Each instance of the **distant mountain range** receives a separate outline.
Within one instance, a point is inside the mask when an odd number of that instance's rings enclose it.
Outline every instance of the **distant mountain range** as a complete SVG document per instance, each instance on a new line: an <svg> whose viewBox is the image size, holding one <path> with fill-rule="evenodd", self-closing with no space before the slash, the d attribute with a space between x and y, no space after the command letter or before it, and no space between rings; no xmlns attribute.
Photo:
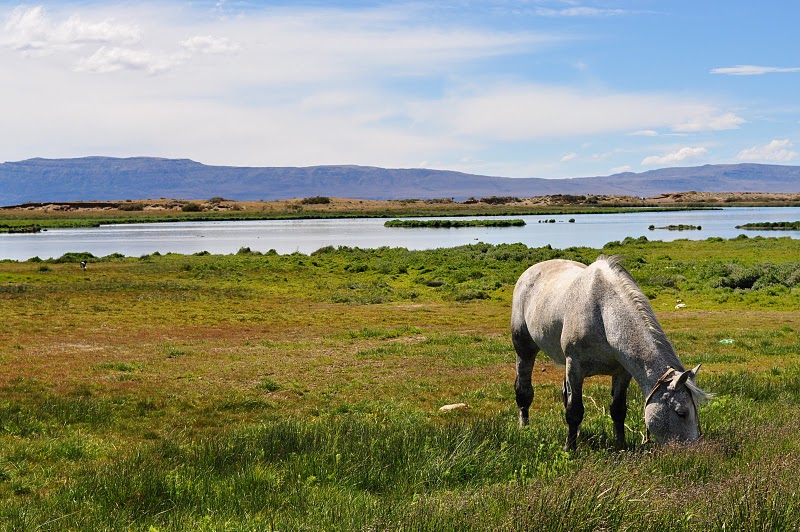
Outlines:
<svg viewBox="0 0 800 532"><path fill-rule="evenodd" d="M322 196L368 199L410 199L453 198L460 201L472 197L505 196L528 197L559 194L606 194L648 197L673 192L769 192L800 193L800 166L739 164L668 168L639 173L624 173L607 176L559 179L490 177L450 171L423 169L389 169L359 166L253 167L211 166L186 159L85 157L70 159L34 159L0 164L0 205L12 205L27 202L44 202L171 198L178 199L204 199L219 197L235 200L270 200Z"/></svg>

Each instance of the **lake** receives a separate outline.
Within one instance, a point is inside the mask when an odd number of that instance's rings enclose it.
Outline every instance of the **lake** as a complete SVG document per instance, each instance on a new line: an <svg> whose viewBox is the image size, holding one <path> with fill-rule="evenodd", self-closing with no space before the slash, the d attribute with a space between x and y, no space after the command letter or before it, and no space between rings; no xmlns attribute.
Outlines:
<svg viewBox="0 0 800 532"><path fill-rule="evenodd" d="M649 240L702 239L712 237L733 238L740 234L800 238L800 231L743 231L735 227L750 222L800 221L800 207L771 207L766 208L725 208L720 210L651 212L605 214L513 216L528 223L523 227L435 229L425 228L384 228L385 219L280 220L108 225L84 229L54 229L35 234L0 234L0 259L25 260L37 256L43 259L59 257L68 252L89 252L98 257L118 252L127 256L139 256L155 252L189 254L206 251L216 254L231 254L244 247L263 252L273 249L282 254L297 252L308 254L324 246L344 246L370 248L383 246L425 249L456 246L481 242L493 244L521 242L531 247L550 245L555 248L582 246L601 248L606 242L645 235ZM658 227L679 224L701 226L701 230L675 231L647 229L651 224ZM553 219L556 223L539 223Z"/></svg>

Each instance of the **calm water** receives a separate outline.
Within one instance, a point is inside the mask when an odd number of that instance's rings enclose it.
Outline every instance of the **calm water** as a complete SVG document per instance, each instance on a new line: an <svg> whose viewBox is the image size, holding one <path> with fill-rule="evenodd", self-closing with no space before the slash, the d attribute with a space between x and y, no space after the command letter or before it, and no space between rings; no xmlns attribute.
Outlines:
<svg viewBox="0 0 800 532"><path fill-rule="evenodd" d="M205 251L217 254L234 253L242 247L264 252L273 249L282 254L297 252L308 254L324 246L346 246L366 248L385 246L419 249L450 247L479 242L495 244L520 242L532 247L550 245L555 248L578 246L601 247L607 242L632 237L646 236L649 240L702 239L713 237L733 238L740 234L800 238L800 231L743 231L734 227L749 222L786 221L800 221L800 208L728 208L723 210L608 214L525 216L514 216L526 220L526 227L496 228L423 229L384 228L385 219L300 220L208 222L114 225L97 228L50 230L36 234L0 234L0 259L24 260L36 256L43 259L60 257L63 253L88 251L98 257L119 252L127 256L138 256L155 252L188 254ZM684 224L701 226L702 230L683 231L647 230L651 224L657 226ZM538 223L554 218L557 223Z"/></svg>

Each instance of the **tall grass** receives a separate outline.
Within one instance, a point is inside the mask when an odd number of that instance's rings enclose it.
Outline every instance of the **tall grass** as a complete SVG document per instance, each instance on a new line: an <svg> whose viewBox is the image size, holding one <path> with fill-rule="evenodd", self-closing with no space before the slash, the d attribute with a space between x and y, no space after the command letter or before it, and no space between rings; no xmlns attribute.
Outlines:
<svg viewBox="0 0 800 532"><path fill-rule="evenodd" d="M528 429L518 429L509 410L492 417L437 420L386 409L369 414L333 415L318 419L278 419L217 435L194 439L177 436L146 445L124 458L82 463L58 489L38 501L26 499L7 500L0 509L5 529L83 529L233 530L248 529L351 530L355 529L424 530L503 529L583 530L610 529L638 530L791 529L800 525L795 473L800 457L784 450L795 449L800 426L796 421L797 408L748 429L743 422L736 441L727 440L726 415L751 416L748 398L725 399L726 404L703 412L709 428L704 442L692 447L638 448L616 453L604 448L586 449L572 456L561 451L562 423L558 415L540 415ZM797 404L797 391L791 389L782 391ZM708 385L722 384L724 375Z"/></svg>

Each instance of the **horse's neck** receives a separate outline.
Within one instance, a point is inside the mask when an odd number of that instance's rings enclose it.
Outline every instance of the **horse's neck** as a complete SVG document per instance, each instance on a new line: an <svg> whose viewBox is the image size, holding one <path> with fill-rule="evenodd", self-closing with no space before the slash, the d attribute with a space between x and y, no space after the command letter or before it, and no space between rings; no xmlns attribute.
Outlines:
<svg viewBox="0 0 800 532"><path fill-rule="evenodd" d="M619 353L622 363L638 383L644 394L648 393L668 368L683 369L669 341L651 311L638 308L628 297L618 295L612 310L604 313L603 317L607 340L613 349Z"/></svg>

